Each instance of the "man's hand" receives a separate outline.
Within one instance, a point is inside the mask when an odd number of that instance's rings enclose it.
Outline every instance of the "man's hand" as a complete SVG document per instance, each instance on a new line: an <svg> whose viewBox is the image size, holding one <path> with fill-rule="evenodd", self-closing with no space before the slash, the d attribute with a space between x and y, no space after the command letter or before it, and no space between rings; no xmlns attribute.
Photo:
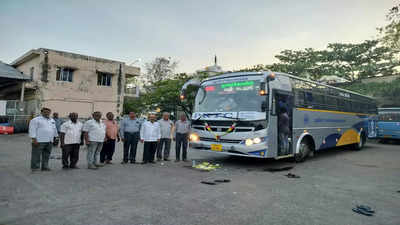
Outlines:
<svg viewBox="0 0 400 225"><path fill-rule="evenodd" d="M160 139L157 139L157 142L160 142Z"/></svg>
<svg viewBox="0 0 400 225"><path fill-rule="evenodd" d="M37 138L32 138L32 143L34 146L38 146L39 144L36 139Z"/></svg>
<svg viewBox="0 0 400 225"><path fill-rule="evenodd" d="M145 141L142 139L140 139L140 142L143 143Z"/></svg>
<svg viewBox="0 0 400 225"><path fill-rule="evenodd" d="M62 149L64 148L64 144L62 142L60 145L61 150Z"/></svg>
<svg viewBox="0 0 400 225"><path fill-rule="evenodd" d="M121 138L121 141L124 142L126 140L123 138Z"/></svg>

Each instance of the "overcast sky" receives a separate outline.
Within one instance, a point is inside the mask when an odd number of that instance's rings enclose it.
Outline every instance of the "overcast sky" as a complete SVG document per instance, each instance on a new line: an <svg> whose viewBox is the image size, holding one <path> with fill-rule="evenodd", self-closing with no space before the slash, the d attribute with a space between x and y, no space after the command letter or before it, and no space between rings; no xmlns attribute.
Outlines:
<svg viewBox="0 0 400 225"><path fill-rule="evenodd" d="M333 0L305 0L301 1L289 0L278 1L268 0L234 0L224 1L220 0L152 1L119 0L107 1L94 0L90 1L78 0L55 1L51 0L0 0L0 60L9 63L31 49L43 47L123 61L129 63L141 58L141 63L135 64L140 66L158 56L170 57L179 61L178 71L191 73L213 63L214 53L218 58L218 63L225 70L233 70L257 64L269 64L277 61L274 56L284 49L325 48L329 42L358 42L373 38L377 35L376 27L386 24L385 17L388 11L398 1L390 0Z"/></svg>

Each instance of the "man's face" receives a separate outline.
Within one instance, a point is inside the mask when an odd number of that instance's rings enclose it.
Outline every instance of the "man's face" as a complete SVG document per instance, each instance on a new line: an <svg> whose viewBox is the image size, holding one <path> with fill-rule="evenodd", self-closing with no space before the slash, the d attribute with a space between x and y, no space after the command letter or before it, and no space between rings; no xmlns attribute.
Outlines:
<svg viewBox="0 0 400 225"><path fill-rule="evenodd" d="M169 119L169 115L167 114L163 114L163 118L164 120L168 120Z"/></svg>
<svg viewBox="0 0 400 225"><path fill-rule="evenodd" d="M149 115L149 119L152 123L153 122L156 120L156 116L154 114L150 114L152 115Z"/></svg>
<svg viewBox="0 0 400 225"><path fill-rule="evenodd" d="M57 118L56 119L58 118L58 113L53 113L53 118Z"/></svg>
<svg viewBox="0 0 400 225"><path fill-rule="evenodd" d="M93 116L94 119L98 121L99 121L102 115L101 113L94 113Z"/></svg>
<svg viewBox="0 0 400 225"><path fill-rule="evenodd" d="M52 111L48 110L44 109L46 110L42 110L42 112L41 112L43 117L48 118L50 117L51 112Z"/></svg>
<svg viewBox="0 0 400 225"><path fill-rule="evenodd" d="M135 119L136 116L134 112L130 112L129 115L129 116L131 119Z"/></svg>
<svg viewBox="0 0 400 225"><path fill-rule="evenodd" d="M180 117L182 121L186 121L186 117L187 116L183 115Z"/></svg>
<svg viewBox="0 0 400 225"><path fill-rule="evenodd" d="M113 120L114 117L113 113L109 113L106 115L108 120Z"/></svg>
<svg viewBox="0 0 400 225"><path fill-rule="evenodd" d="M78 118L78 114L76 113L71 113L70 116L71 121L75 123L76 123Z"/></svg>

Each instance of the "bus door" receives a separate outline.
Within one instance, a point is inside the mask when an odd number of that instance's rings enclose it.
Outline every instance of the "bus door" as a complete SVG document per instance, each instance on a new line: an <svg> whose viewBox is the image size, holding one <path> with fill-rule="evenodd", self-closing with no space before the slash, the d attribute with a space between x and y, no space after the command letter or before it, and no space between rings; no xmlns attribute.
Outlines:
<svg viewBox="0 0 400 225"><path fill-rule="evenodd" d="M377 131L378 123L377 125L378 120L378 116L370 116L368 119L368 138L374 139L372 138L377 138Z"/></svg>
<svg viewBox="0 0 400 225"><path fill-rule="evenodd" d="M289 155L293 153L292 143L293 137L292 139L293 119L293 104L294 106L293 94L289 92L275 90L274 95L274 108L273 112L277 117L277 130L278 156L282 156Z"/></svg>

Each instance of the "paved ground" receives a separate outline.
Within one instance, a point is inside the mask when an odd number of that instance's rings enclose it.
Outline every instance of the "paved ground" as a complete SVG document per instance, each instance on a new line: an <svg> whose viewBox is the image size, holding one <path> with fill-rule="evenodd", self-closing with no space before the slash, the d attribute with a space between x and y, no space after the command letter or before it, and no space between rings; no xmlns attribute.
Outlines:
<svg viewBox="0 0 400 225"><path fill-rule="evenodd" d="M321 152L303 164L295 164L289 161L281 161L235 158L191 151L190 158L221 163L224 167L214 172L201 172L185 167L190 164L170 162L154 165L120 165L122 146L118 145L115 160L116 164L94 171L85 169L85 151L81 151L80 170L62 171L60 160L52 159L50 164L54 171L42 173L31 174L29 169L30 149L27 135L19 134L11 136L0 136L0 225L22 224L67 225L73 224L92 225L113 225L160 224L164 225L203 224L233 225L238 224L304 224L333 225L400 224L400 172L400 145L386 144L370 144L360 152L338 149ZM295 166L290 172L300 175L300 179L290 179L284 176L288 171L274 173L263 171L267 167ZM357 204L367 204L377 211L375 216L371 217L355 214L351 209ZM224 178L231 179L231 183L226 183L213 186L201 184L201 180ZM55 149L55 155L59 154L59 150Z"/></svg>

